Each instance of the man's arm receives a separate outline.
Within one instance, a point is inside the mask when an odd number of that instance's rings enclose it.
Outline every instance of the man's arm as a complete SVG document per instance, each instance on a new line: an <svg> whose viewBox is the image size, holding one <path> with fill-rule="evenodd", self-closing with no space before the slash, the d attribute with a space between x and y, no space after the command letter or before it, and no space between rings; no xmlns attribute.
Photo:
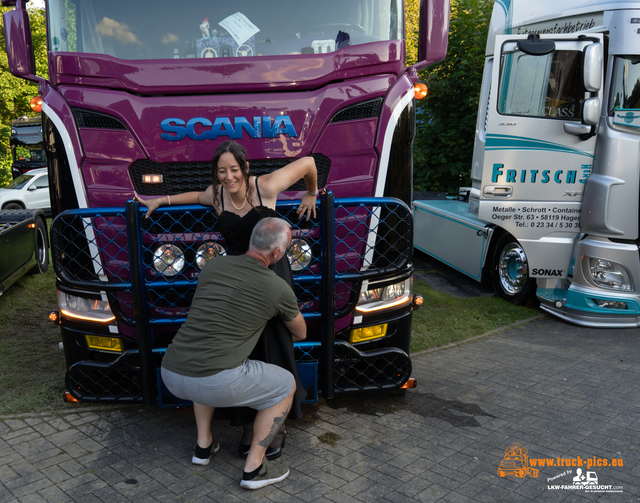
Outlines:
<svg viewBox="0 0 640 503"><path fill-rule="evenodd" d="M292 335L292 340L295 342L303 340L306 338L306 334L307 328L302 313L298 313L298 314L293 320L289 321L283 321L283 322Z"/></svg>

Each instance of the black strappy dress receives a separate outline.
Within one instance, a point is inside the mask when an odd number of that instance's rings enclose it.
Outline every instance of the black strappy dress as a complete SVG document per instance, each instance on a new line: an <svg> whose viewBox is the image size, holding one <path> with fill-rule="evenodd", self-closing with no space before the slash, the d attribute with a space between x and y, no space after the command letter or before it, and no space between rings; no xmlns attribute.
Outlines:
<svg viewBox="0 0 640 503"><path fill-rule="evenodd" d="M306 392L300 381L297 370L292 340L290 333L280 318L274 318L269 321L249 358L277 365L291 372L296 380L296 391L288 418L297 419L302 418L301 402L306 398ZM262 218L279 216L276 211L263 205L258 186L258 177L255 184L260 205L253 208L242 217L234 213L224 210L224 198L221 197L222 210L215 228L224 238L228 254L233 255L245 254L249 246L250 237L254 227ZM256 410L246 407L234 407L232 408L216 408L214 412L214 418L219 419L229 420L234 427L251 423L255 420ZM293 277L289 262L286 256L269 267L293 288ZM250 309L250 302L247 302L247 308Z"/></svg>

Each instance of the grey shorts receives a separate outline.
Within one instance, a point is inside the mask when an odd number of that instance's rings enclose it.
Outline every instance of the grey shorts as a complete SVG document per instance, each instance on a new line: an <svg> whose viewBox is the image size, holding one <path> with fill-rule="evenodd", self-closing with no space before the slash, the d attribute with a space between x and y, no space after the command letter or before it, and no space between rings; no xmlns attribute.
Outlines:
<svg viewBox="0 0 640 503"><path fill-rule="evenodd" d="M214 375L206 377L187 377L162 368L162 378L166 386L172 394L179 398L214 407L228 407L245 406L258 410L264 410L280 402L288 396L293 389L295 381L293 376L289 371L275 365L253 360L246 359L239 367L223 371Z"/></svg>

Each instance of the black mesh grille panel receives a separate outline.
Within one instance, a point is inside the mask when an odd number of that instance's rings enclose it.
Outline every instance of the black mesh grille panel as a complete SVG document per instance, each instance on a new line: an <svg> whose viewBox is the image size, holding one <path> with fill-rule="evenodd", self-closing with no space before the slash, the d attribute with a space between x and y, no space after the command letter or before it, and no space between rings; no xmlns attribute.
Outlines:
<svg viewBox="0 0 640 503"><path fill-rule="evenodd" d="M129 170L136 192L142 195L170 195L193 191L204 191L211 183L211 163L160 163L148 160L139 160L132 164ZM262 160L250 161L251 174L258 175L269 173L285 166L295 159L282 159L280 160ZM330 167L330 160L322 154L312 154L315 160L318 173L318 189L323 188L329 175ZM142 184L142 177L146 174L161 174L164 182L157 184ZM296 191L305 190L304 180L300 180L286 190Z"/></svg>
<svg viewBox="0 0 640 503"><path fill-rule="evenodd" d="M93 128L106 129L125 130L127 129L121 121L108 115L80 109L73 109L75 115L80 128Z"/></svg>
<svg viewBox="0 0 640 503"><path fill-rule="evenodd" d="M377 118L379 115L382 102L382 98L368 101L347 107L341 110L332 117L331 123L347 121L359 119L372 118Z"/></svg>

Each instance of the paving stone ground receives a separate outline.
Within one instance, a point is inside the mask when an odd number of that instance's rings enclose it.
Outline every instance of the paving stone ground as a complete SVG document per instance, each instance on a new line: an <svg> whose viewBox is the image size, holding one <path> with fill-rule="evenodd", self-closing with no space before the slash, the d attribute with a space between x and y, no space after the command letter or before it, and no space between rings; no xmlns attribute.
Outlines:
<svg viewBox="0 0 640 503"><path fill-rule="evenodd" d="M240 430L216 421L213 429L223 446L207 467L190 464L191 450L196 438L192 410L137 407L93 409L60 415L0 419L0 502L251 502L451 502L624 502L640 500L640 330L605 330L576 327L545 317L458 346L414 355L413 364L418 387L401 396L339 398L306 407L303 420L288 422L289 434L281 461L292 468L288 480L253 492L238 487L243 463L236 453ZM583 460L583 475L597 476L599 493L583 489L553 489L554 485L571 485L578 467L540 466L538 476L497 475L506 448L518 443L528 450L529 458ZM585 466L593 459L622 460L622 466Z"/></svg>

